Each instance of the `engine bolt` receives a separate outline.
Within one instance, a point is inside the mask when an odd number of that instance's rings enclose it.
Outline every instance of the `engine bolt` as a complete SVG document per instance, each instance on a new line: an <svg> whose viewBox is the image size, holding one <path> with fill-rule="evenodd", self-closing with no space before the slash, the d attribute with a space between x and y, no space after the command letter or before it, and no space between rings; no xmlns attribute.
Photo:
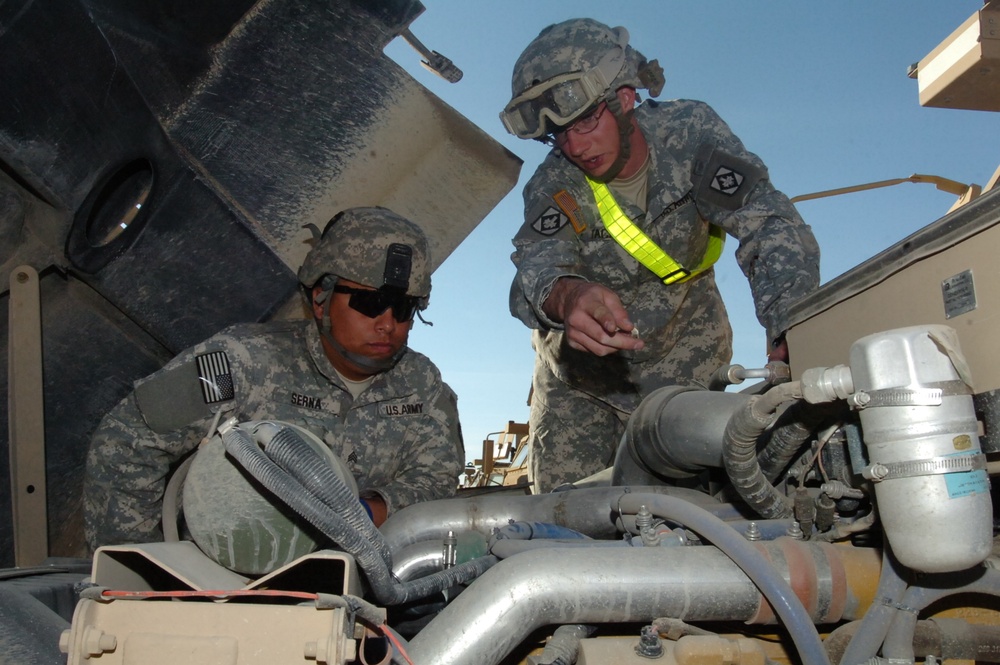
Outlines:
<svg viewBox="0 0 1000 665"><path fill-rule="evenodd" d="M635 648L636 654L641 657L653 659L662 657L664 653L663 647L656 628L650 624L641 629L639 641Z"/></svg>

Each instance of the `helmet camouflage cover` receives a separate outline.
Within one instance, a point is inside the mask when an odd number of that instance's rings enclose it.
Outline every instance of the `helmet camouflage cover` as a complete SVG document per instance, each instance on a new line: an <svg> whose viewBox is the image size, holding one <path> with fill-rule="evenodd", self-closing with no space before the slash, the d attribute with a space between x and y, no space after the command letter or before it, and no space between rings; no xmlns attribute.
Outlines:
<svg viewBox="0 0 1000 665"><path fill-rule="evenodd" d="M628 30L621 27L613 28L589 18L577 18L548 26L524 49L514 66L514 73L511 79L511 97L517 97L533 86L560 75L575 72L585 72L594 68L610 50L624 46L625 50L625 62L606 92L626 86L637 88L649 88L651 96L659 95L662 84L656 86L644 77L643 72L650 64L641 53L628 45Z"/></svg>
<svg viewBox="0 0 1000 665"><path fill-rule="evenodd" d="M640 52L628 45L629 33L624 27L612 28L593 19L579 18L548 26L527 46L515 64L511 81L512 97L501 117L510 132L523 138L533 138L544 130L552 131L541 118L535 119L536 114L549 116L549 123L564 126L620 87L648 89L651 96L659 95L663 85L662 69L655 60L648 62ZM559 83L565 79L574 80L573 74L582 85L576 86ZM550 98L542 96L547 89Z"/></svg>
<svg viewBox="0 0 1000 665"><path fill-rule="evenodd" d="M418 225L385 208L379 207L363 207L344 210L333 218L306 257L298 273L299 281L307 288L313 287L327 274L375 288L390 286L404 290L407 295L423 298L429 297L431 286L430 252L427 237Z"/></svg>

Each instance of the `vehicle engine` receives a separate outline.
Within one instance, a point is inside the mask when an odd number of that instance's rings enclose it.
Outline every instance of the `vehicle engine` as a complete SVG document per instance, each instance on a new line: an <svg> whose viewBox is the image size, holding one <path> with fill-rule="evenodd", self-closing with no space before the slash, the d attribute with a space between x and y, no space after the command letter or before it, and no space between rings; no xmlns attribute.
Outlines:
<svg viewBox="0 0 1000 665"><path fill-rule="evenodd" d="M17 0L1 5L10 104L0 105L0 225L11 315L0 327L8 351L2 435L8 450L0 480L0 576L0 662L16 665L220 664L573 665L883 664L1000 662L1000 608L991 477L1000 447L1000 365L995 361L996 255L1000 237L1000 171L939 221L820 288L791 320L787 339L793 366L722 367L708 389L666 385L649 396L632 416L612 468L544 495L526 495L524 486L461 490L456 498L408 506L376 530L337 460L288 423L220 421L199 453L173 475L164 504L165 542L104 547L82 559L81 474L90 435L104 413L176 353L236 321L257 321L292 312L307 223L321 224L349 204L384 204L423 223L441 263L517 183L522 160L420 85L383 54L388 43L401 36L447 81L461 76L447 58L422 46L408 27L425 8L418 0L256 1ZM929 105L996 111L996 1L967 23L912 71ZM226 476L224 513L218 495L201 494Z"/></svg>
<svg viewBox="0 0 1000 665"><path fill-rule="evenodd" d="M1000 634L993 609L1000 581L992 565L993 517L986 458L981 450L968 370L953 329L932 324L886 331L855 341L848 365L809 369L792 382L783 363L762 370L771 380L742 393L664 387L649 396L632 417L612 470L543 496L506 491L412 505L375 530L347 484L292 427L223 424L220 439L234 462L334 543L258 576L244 576L215 563L226 546L200 550L190 541L101 548L63 644L71 663L205 662L413 663L419 665L571 664L682 663L847 663L955 660L997 662ZM718 373L722 384L754 373L734 365ZM257 554L269 539L258 533Z"/></svg>

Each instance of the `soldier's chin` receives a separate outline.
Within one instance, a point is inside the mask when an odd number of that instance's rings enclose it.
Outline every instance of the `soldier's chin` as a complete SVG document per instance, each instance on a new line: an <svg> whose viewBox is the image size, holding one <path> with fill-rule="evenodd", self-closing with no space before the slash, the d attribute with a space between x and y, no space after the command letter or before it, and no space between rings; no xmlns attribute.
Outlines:
<svg viewBox="0 0 1000 665"><path fill-rule="evenodd" d="M610 170L610 166L606 161L602 161L596 168L590 168L583 164L576 164L586 175L595 180L601 181Z"/></svg>

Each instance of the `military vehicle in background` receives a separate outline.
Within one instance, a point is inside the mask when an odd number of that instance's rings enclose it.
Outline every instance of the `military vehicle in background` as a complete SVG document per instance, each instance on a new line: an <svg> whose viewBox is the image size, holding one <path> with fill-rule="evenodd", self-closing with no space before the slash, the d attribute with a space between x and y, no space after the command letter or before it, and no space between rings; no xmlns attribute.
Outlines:
<svg viewBox="0 0 1000 665"><path fill-rule="evenodd" d="M450 81L459 69L420 43L408 28L424 7L414 0L346 0L320 5L302 0L225 0L208 5L182 0L57 0L44 6L24 0L0 4L0 45L8 99L0 108L0 186L7 362L9 490L0 493L0 661L8 663L408 663L412 665L637 665L652 662L685 664L1000 662L1000 576L994 548L993 455L998 452L1000 365L995 359L1000 202L997 174L939 220L826 285L793 310L788 336L792 367L722 368L723 380L766 379L741 393L663 386L640 405L608 472L552 494L529 496L519 481L527 427L513 423L485 440L483 458L465 483L493 490L408 507L377 529L355 517L357 508L315 493L279 493L291 532L306 522L329 538L328 546L258 574L228 568L189 540L105 547L83 559L79 511L80 472L90 433L106 410L174 353L233 321L300 315L290 303L309 221L321 225L340 207L381 202L423 225L442 260L515 184L520 162L382 56L384 44L401 35ZM1000 111L1000 8L989 2L915 67L922 103ZM270 445L244 424L225 424L217 434L239 465L245 451L268 456Z"/></svg>
<svg viewBox="0 0 1000 665"><path fill-rule="evenodd" d="M482 457L467 464L464 475L460 480L459 488L520 487L528 490L527 467L528 424L509 421L503 430L488 434L482 445Z"/></svg>

